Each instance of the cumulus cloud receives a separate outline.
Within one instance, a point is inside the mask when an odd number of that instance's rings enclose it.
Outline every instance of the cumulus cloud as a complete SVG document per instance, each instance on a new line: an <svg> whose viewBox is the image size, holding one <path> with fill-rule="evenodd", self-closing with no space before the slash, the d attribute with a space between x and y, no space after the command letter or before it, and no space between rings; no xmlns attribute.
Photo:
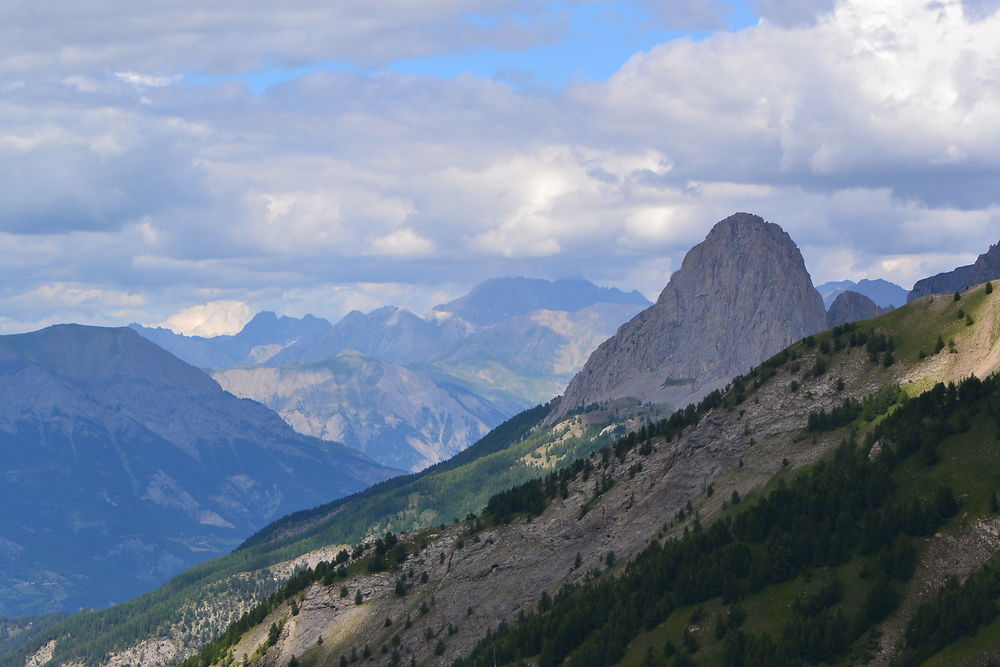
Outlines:
<svg viewBox="0 0 1000 667"><path fill-rule="evenodd" d="M336 319L347 309L392 303L430 306L433 293L458 293L475 282L498 275L581 276L655 296L686 250L702 239L712 223L737 210L751 210L784 226L800 244L816 281L882 276L904 284L970 260L996 238L1000 220L1000 54L994 47L1000 16L984 2L948 0L929 4L880 0L777 4L761 0L761 24L696 40L680 38L635 55L608 81L577 82L564 90L519 89L494 79L465 75L447 79L379 71L314 72L255 94L237 80L192 84L173 77L190 56L220 71L236 71L273 50L287 60L342 56L295 51L312 47L332 11L342 18L398 9L399 17L380 17L334 50L371 38L359 58L389 58L439 47L419 44L444 26L471 32L449 38L443 49L476 40L545 40L557 20L506 22L525 2L494 0L473 4L436 0L417 22L404 4L297 6L289 15L243 12L224 2L183 19L184 5L154 5L149 16L191 23L186 37L152 33L145 13L106 5L134 22L135 40L118 27L82 22L63 50L40 43L16 54L17 37L0 48L0 165L0 239L8 256L0 266L7 329L48 317L16 297L58 282L82 292L55 291L43 300L54 314L97 322L171 322L183 331L231 331L248 312L232 303ZM113 306L80 298L89 291L141 295L146 301ZM19 68L51 60L59 78L16 77ZM232 26L268 33L233 46ZM54 35L70 30L56 19ZM466 8L484 18L469 23ZM97 10L82 6L76 18Z"/></svg>
<svg viewBox="0 0 1000 667"><path fill-rule="evenodd" d="M255 312L248 304L240 301L220 300L192 306L174 314L159 325L175 332L193 336L213 336L238 333L253 316Z"/></svg>

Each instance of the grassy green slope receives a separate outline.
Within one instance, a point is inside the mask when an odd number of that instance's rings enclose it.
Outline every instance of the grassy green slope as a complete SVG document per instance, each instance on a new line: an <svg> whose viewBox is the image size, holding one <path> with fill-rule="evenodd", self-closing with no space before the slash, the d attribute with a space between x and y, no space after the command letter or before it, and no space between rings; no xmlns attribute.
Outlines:
<svg viewBox="0 0 1000 667"><path fill-rule="evenodd" d="M655 540L626 569L557 597L551 611L528 618L512 630L487 639L464 665L490 665L495 652L506 665L528 658L545 667L568 659L575 665L789 665L870 661L878 652L880 636L912 593L928 587L926 560L944 535L958 534L976 522L997 523L997 488L1000 451L996 419L1000 398L1000 375L983 382L972 378L955 389L939 385L922 396L894 407L880 422L870 422L865 444L845 443L836 452L754 502L741 503L742 509L709 524L688 519L681 539ZM981 584L971 585L963 600L956 593L939 604L943 612L931 614L932 599L924 595L913 608L931 619L915 627L911 615L895 620L908 626L900 664L910 665L943 652L974 665L1000 656L1000 637L993 622L1000 610L1000 571L989 579L990 563ZM974 546L959 539L948 541L948 560L966 560L970 570L982 565ZM841 428L855 430L864 425L853 423Z"/></svg>

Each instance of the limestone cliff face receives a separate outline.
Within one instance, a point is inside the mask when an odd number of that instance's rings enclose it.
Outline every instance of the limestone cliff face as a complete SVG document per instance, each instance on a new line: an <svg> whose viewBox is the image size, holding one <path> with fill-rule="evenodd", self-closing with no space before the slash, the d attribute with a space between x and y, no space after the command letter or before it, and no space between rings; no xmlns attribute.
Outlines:
<svg viewBox="0 0 1000 667"><path fill-rule="evenodd" d="M618 329L616 335L602 344L568 385L558 415L592 403L627 398L648 402L682 405L722 385L798 339L826 328L826 316L821 297L813 286L797 246L780 227L749 213L738 213L716 224L703 242L691 249L655 304Z"/></svg>
<svg viewBox="0 0 1000 667"><path fill-rule="evenodd" d="M907 302L932 294L945 294L964 290L969 287L993 280L1000 279L1000 244L991 246L987 252L979 256L974 264L956 268L952 271L919 280L914 286L907 298Z"/></svg>
<svg viewBox="0 0 1000 667"><path fill-rule="evenodd" d="M878 316L891 309L880 308L875 302L866 296L852 291L844 291L832 303L827 314L827 326L831 328L842 324L870 319Z"/></svg>

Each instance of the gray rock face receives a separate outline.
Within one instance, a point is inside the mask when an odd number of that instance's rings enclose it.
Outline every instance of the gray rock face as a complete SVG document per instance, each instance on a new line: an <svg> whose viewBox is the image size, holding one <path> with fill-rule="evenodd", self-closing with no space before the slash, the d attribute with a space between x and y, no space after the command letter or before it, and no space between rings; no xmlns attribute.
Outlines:
<svg viewBox="0 0 1000 667"><path fill-rule="evenodd" d="M569 384L557 415L597 402L628 398L646 402L682 405L726 384L731 377L746 371L798 339L826 328L826 315L820 295L813 286L797 246L781 228L749 213L738 213L716 224L703 242L689 252L655 304L618 329L616 335L601 345Z"/></svg>
<svg viewBox="0 0 1000 667"><path fill-rule="evenodd" d="M932 294L946 294L964 290L969 287L993 280L1000 279L1000 244L991 246L987 252L979 256L976 262L972 265L959 267L950 272L943 273L920 280L916 283L907 298L907 302Z"/></svg>
<svg viewBox="0 0 1000 667"><path fill-rule="evenodd" d="M827 327L831 328L842 324L871 319L891 310L881 308L868 297L853 291L844 291L832 303L827 314Z"/></svg>

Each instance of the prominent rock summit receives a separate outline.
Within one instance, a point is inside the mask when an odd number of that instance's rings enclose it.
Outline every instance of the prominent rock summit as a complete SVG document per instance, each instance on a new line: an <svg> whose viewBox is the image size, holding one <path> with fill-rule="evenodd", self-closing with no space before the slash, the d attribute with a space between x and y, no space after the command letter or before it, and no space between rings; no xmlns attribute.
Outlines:
<svg viewBox="0 0 1000 667"><path fill-rule="evenodd" d="M988 281L1000 279L1000 244L991 246L987 252L979 256L974 264L960 267L953 270L920 280L915 284L907 299L908 302L932 294L945 294L964 290L968 287L980 284Z"/></svg>
<svg viewBox="0 0 1000 667"><path fill-rule="evenodd" d="M852 291L845 291L840 293L831 305L827 313L827 327L831 328L842 324L870 319L886 312L892 308L880 308L873 300L862 294Z"/></svg>
<svg viewBox="0 0 1000 667"><path fill-rule="evenodd" d="M703 242L691 249L655 304L618 329L617 335L603 343L569 384L559 409L560 414L592 403L624 398L678 405L708 393L802 337L826 328L826 315L820 295L813 286L797 246L779 226L747 213L738 213L716 224Z"/></svg>

